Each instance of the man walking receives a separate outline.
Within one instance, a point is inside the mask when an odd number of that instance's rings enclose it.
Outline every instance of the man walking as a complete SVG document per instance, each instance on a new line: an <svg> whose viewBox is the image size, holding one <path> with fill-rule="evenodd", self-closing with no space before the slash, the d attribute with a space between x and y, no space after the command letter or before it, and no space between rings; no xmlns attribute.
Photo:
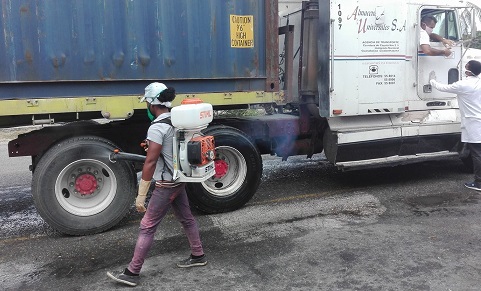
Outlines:
<svg viewBox="0 0 481 291"><path fill-rule="evenodd" d="M148 252L152 245L157 228L169 209L172 208L175 216L182 225L190 244L191 254L188 258L177 263L178 268L185 268L197 266L205 266L207 262L200 239L198 226L191 212L185 188L185 183L173 182L173 142L174 130L170 122L172 103L175 97L175 89L160 83L155 82L145 87L145 93L141 101L146 101L149 118L153 121L148 130L147 137L148 148L140 182L136 204L137 212L146 212L140 224L140 229L132 260L126 269L121 273L117 275L107 272L108 277L118 282L131 286L136 286L139 282L139 274ZM146 210L144 205L152 178L156 180L155 187Z"/></svg>
<svg viewBox="0 0 481 291"><path fill-rule="evenodd" d="M431 85L439 91L458 94L457 95L461 117L461 141L467 144L469 150L472 156L474 171L474 181L463 184L467 187L474 190L481 191L481 80L478 75L481 73L481 63L472 59L466 64L465 69L466 78L449 85L445 85L438 82L434 79L430 80Z"/></svg>

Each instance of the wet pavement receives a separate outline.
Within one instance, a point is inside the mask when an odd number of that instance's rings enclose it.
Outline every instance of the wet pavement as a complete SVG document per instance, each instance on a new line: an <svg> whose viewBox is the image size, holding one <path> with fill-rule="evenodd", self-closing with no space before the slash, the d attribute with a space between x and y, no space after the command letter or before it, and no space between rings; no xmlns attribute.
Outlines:
<svg viewBox="0 0 481 291"><path fill-rule="evenodd" d="M201 230L201 235L209 261L208 266L184 270L176 268L175 263L189 254L188 244L179 224L170 213L160 227L142 272L141 284L134 290L478 290L481 279L481 234L479 194L462 186L472 175L463 170L462 163L455 159L389 168L342 173L327 163L320 154L312 159L293 157L282 163L279 158L264 157L263 183L254 198L242 209L229 213L213 215L196 214ZM65 236L56 232L43 222L33 207L28 176L29 158L18 158L14 163L0 152L0 163L16 165L12 170L2 166L2 177L6 177L0 184L0 290L116 290L123 287L109 280L104 273L108 271L120 271L130 262L141 216L132 208L130 213L119 225L104 233L81 237Z"/></svg>

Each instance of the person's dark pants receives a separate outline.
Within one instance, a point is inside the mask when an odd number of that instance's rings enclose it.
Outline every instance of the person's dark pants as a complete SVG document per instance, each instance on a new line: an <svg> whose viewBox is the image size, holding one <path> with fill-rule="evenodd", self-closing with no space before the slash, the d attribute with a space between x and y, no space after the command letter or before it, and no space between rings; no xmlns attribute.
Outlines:
<svg viewBox="0 0 481 291"><path fill-rule="evenodd" d="M470 153L472 157L473 164L474 176L475 180L474 181L477 187L481 187L481 143L468 143L468 147L470 151Z"/></svg>

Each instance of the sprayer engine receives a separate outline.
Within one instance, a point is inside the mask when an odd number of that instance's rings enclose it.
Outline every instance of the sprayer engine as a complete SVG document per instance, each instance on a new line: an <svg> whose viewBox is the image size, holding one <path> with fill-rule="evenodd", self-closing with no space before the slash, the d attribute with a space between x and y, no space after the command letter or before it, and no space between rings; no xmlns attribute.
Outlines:
<svg viewBox="0 0 481 291"><path fill-rule="evenodd" d="M193 165L202 166L208 163L213 160L214 160L215 156L215 151L214 140L213 136L202 136L200 137L195 137L190 140L187 145L187 152L188 162Z"/></svg>

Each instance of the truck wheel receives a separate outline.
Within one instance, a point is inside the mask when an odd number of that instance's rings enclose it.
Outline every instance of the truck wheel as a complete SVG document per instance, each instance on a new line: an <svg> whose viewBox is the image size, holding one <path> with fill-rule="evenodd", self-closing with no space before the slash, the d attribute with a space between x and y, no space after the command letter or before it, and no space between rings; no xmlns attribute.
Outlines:
<svg viewBox="0 0 481 291"><path fill-rule="evenodd" d="M205 213L216 213L232 211L241 207L250 200L259 186L262 174L262 159L256 147L245 134L234 128L222 126L214 126L205 130L205 134L214 136L216 151L216 157L215 161L216 171L216 175L202 183L187 183L187 190L191 206Z"/></svg>
<svg viewBox="0 0 481 291"><path fill-rule="evenodd" d="M109 159L109 155L116 147L107 140L97 137L88 136L71 138L55 145L43 155L34 172L32 182L32 193L35 205L42 218L52 227L62 233L73 235L85 235L97 233L110 228L118 223L126 214L131 206L136 192L136 177L131 165L127 162L119 161L112 163Z"/></svg>

